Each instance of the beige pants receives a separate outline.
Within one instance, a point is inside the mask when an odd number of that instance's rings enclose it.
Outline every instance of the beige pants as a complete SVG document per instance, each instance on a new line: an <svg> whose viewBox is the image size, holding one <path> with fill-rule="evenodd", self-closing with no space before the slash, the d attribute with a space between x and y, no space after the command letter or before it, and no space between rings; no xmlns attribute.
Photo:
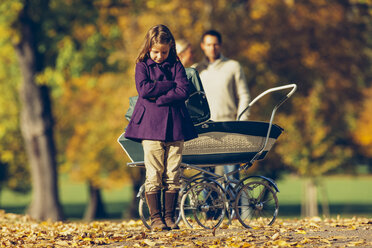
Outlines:
<svg viewBox="0 0 372 248"><path fill-rule="evenodd" d="M180 187L180 176L181 172L180 167L182 159L182 153L184 142L182 141L170 142L166 142L150 140L143 140L142 144L144 152L144 159L146 171L145 191L147 192L160 190L164 188L164 189L169 190L178 190Z"/></svg>

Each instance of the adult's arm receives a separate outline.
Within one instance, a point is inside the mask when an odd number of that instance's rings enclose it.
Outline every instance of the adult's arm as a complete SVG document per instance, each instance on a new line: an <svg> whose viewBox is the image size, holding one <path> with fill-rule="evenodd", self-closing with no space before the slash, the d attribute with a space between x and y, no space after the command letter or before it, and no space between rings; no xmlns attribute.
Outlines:
<svg viewBox="0 0 372 248"><path fill-rule="evenodd" d="M250 96L248 86L245 75L244 74L243 68L239 65L236 72L235 73L235 80L238 99L237 118L248 105L250 100ZM243 115L240 120L248 120L249 114L249 110L247 110Z"/></svg>

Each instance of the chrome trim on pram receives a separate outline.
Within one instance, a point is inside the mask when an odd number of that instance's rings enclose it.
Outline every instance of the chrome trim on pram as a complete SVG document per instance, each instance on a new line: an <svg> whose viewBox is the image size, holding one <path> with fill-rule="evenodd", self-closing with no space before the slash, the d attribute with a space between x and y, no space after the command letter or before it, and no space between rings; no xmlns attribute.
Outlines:
<svg viewBox="0 0 372 248"><path fill-rule="evenodd" d="M286 85L272 88L265 91L252 100L249 104L247 108L243 110L241 114L239 114L238 119L238 121L247 110L261 98L269 93L273 92L287 89L292 88L292 89L286 96L282 98L279 102L273 109L270 120L265 142L263 146L251 160L249 166L251 166L253 162L259 158L265 149L267 145L273 121L276 111L287 99L293 95L297 88L297 84L290 84Z"/></svg>

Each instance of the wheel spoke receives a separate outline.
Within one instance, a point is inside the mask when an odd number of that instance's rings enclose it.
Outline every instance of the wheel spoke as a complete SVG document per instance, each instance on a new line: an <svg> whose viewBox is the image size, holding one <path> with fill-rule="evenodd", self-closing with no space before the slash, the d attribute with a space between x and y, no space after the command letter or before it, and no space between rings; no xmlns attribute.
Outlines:
<svg viewBox="0 0 372 248"><path fill-rule="evenodd" d="M279 206L276 194L271 187L269 187L266 183L260 182L250 182L245 185L242 188L238 193L235 203L235 210L236 210L238 219L241 223L245 227L249 228L251 223L263 225L271 225L274 221L277 215Z"/></svg>
<svg viewBox="0 0 372 248"><path fill-rule="evenodd" d="M225 214L225 206L224 202L226 202L225 196L222 189L219 185L213 182L201 182L192 186L183 196L181 202L181 214L184 221L188 226L192 228L194 227L193 223L196 222L202 227L208 229L218 227L222 222L223 218Z"/></svg>

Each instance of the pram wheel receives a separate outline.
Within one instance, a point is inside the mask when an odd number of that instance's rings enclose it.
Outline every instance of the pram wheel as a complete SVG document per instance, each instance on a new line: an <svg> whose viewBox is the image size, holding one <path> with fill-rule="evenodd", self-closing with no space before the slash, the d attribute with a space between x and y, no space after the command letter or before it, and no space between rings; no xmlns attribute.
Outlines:
<svg viewBox="0 0 372 248"><path fill-rule="evenodd" d="M188 189L186 193L182 196L180 209L182 217L186 225L191 228L195 227L195 222L202 227L206 229L210 229L217 228L222 222L225 215L226 208L227 202L223 189L218 183L211 181L204 181L194 185Z"/></svg>
<svg viewBox="0 0 372 248"><path fill-rule="evenodd" d="M139 207L138 212L139 210L139 215L143 223L147 229L151 230L151 222L149 210L145 197L144 192L143 193L143 198L141 195L139 202Z"/></svg>
<svg viewBox="0 0 372 248"><path fill-rule="evenodd" d="M251 228L253 226L271 225L275 220L278 213L279 207L277 196L275 191L269 186L266 183L258 181L254 181L246 184L240 189L237 195L235 202L235 211L238 219L243 226L247 228Z"/></svg>

